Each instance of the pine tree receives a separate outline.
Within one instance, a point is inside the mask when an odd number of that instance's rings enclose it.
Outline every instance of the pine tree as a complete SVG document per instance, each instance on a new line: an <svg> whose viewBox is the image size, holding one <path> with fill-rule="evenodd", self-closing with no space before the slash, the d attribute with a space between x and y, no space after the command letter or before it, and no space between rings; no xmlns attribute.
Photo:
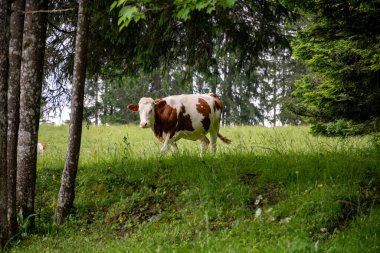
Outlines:
<svg viewBox="0 0 380 253"><path fill-rule="evenodd" d="M308 69L308 73L296 83L297 88L294 94L296 96L297 102L294 108L297 113L304 116L311 123L314 132L329 135L344 135L368 133L380 130L380 85L379 81L380 75L380 26L380 3L376 1L325 1L306 1L302 3L295 1L286 1L289 5L300 10L309 21L307 27L298 33L293 45L295 57L305 63Z"/></svg>

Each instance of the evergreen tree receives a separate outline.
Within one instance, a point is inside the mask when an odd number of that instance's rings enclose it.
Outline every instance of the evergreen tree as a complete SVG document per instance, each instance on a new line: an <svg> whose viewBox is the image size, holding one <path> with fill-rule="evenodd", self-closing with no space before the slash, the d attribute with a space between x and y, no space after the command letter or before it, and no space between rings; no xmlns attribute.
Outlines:
<svg viewBox="0 0 380 253"><path fill-rule="evenodd" d="M321 133L327 135L345 135L366 133L380 130L380 20L380 2L368 0L362 1L308 1L300 3L299 1L285 1L291 7L297 10L309 19L307 27L298 33L293 45L295 57L307 65L308 72L304 77L296 82L295 100L294 111L303 116L312 124L312 128L315 133Z"/></svg>

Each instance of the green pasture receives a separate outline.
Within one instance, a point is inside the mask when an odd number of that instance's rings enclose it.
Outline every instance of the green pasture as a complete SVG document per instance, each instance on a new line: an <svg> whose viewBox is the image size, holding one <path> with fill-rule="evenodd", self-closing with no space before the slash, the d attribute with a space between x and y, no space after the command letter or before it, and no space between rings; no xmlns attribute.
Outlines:
<svg viewBox="0 0 380 253"><path fill-rule="evenodd" d="M21 238L12 244L12 252L380 252L380 144L373 136L338 138L317 137L310 135L308 127L235 127L221 128L221 133L234 142L228 146L219 141L217 154L207 153L201 157L199 143L185 140L178 141L179 152L160 155L160 145L150 129L141 129L133 125L84 128L76 187L75 209L64 225L58 228L52 221L68 142L68 126L41 125L39 140L48 144L44 154L39 156L35 211L36 231L28 230L28 221L21 221Z"/></svg>

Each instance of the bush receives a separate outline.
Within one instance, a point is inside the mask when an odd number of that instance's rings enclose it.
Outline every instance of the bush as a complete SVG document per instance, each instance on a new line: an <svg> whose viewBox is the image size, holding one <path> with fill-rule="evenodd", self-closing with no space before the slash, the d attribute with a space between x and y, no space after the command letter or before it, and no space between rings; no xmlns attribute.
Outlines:
<svg viewBox="0 0 380 253"><path fill-rule="evenodd" d="M367 124L362 123L358 124L351 121L341 119L333 122L323 123L315 123L311 125L311 130L313 134L321 134L327 136L344 136L342 137L357 135L362 135L371 132L371 128L370 130Z"/></svg>

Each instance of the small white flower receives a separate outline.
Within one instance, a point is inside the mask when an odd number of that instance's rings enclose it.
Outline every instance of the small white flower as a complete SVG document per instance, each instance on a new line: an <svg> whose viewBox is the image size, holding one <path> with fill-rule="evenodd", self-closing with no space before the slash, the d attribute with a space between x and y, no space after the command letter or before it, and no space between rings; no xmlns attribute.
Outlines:
<svg viewBox="0 0 380 253"><path fill-rule="evenodd" d="M255 218L258 218L260 215L261 217L262 211L261 207L260 209L259 207L257 210L256 208L255 214Z"/></svg>
<svg viewBox="0 0 380 253"><path fill-rule="evenodd" d="M263 199L262 195L258 195L256 198L255 203L254 201L254 205L256 205L256 206L260 204L261 200Z"/></svg>
<svg viewBox="0 0 380 253"><path fill-rule="evenodd" d="M291 219L291 217L287 217L285 218L281 220L280 219L280 224L289 223Z"/></svg>
<svg viewBox="0 0 380 253"><path fill-rule="evenodd" d="M266 212L267 213L269 213L273 211L273 208L271 207L267 209Z"/></svg>

